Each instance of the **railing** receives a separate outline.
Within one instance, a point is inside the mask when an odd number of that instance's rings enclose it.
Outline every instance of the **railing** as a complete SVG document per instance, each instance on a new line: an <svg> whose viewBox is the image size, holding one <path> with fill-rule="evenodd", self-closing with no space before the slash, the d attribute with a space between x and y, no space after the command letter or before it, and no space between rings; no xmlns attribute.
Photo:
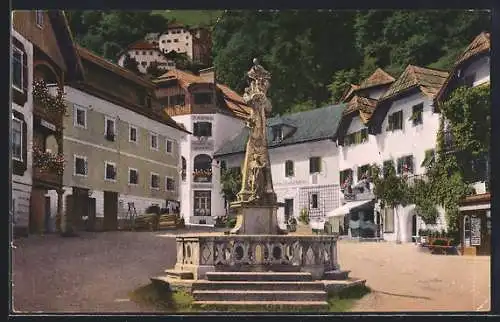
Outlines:
<svg viewBox="0 0 500 322"><path fill-rule="evenodd" d="M212 182L212 174L202 173L193 173L193 181L196 182L208 182L206 183Z"/></svg>
<svg viewBox="0 0 500 322"><path fill-rule="evenodd" d="M331 235L299 236L275 235L230 235L228 236L181 236L176 238L177 248L177 260L176 269L198 266L209 267L219 271L229 270L236 267L241 268L247 267L256 269L278 267L284 270L296 270L310 271L319 277L326 271L338 269L337 254L337 236Z"/></svg>

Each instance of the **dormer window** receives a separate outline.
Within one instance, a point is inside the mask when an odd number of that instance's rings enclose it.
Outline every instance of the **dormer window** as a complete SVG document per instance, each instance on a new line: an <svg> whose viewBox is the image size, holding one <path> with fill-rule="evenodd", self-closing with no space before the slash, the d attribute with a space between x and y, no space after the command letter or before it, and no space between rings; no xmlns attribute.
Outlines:
<svg viewBox="0 0 500 322"><path fill-rule="evenodd" d="M275 142L279 142L283 140L283 128L281 126L277 126L272 128L273 140Z"/></svg>

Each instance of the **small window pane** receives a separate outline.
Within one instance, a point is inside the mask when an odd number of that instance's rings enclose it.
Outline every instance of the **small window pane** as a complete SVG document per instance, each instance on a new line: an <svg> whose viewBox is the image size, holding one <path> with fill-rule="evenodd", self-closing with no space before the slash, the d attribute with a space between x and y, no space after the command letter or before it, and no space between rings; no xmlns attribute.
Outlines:
<svg viewBox="0 0 500 322"><path fill-rule="evenodd" d="M130 169L129 172L129 183L132 184L138 184L138 174L136 170Z"/></svg>
<svg viewBox="0 0 500 322"><path fill-rule="evenodd" d="M151 187L154 188L158 188L159 186L159 176L154 174L155 175L151 175Z"/></svg>
<svg viewBox="0 0 500 322"><path fill-rule="evenodd" d="M106 164L106 179L113 180L117 179L116 178L116 169L114 165L110 164Z"/></svg>
<svg viewBox="0 0 500 322"><path fill-rule="evenodd" d="M75 173L79 175L87 175L87 163L85 159L83 158L76 157L75 160Z"/></svg>
<svg viewBox="0 0 500 322"><path fill-rule="evenodd" d="M21 90L23 89L23 77L22 73L23 67L23 62L22 53L19 49L15 48L13 48L13 57L12 62L13 66L12 73L12 82L15 87Z"/></svg>
<svg viewBox="0 0 500 322"><path fill-rule="evenodd" d="M18 160L22 160L22 121L13 118L12 123L12 154L13 158Z"/></svg>

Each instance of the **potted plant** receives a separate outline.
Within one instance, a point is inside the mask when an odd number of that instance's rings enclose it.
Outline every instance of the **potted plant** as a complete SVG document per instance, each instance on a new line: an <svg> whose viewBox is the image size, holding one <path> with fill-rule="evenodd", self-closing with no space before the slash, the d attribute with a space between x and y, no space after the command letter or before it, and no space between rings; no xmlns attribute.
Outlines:
<svg viewBox="0 0 500 322"><path fill-rule="evenodd" d="M300 212L298 221L297 226L297 232L301 234L312 234L312 230L310 226L309 225L310 221L308 209L307 208L303 208Z"/></svg>

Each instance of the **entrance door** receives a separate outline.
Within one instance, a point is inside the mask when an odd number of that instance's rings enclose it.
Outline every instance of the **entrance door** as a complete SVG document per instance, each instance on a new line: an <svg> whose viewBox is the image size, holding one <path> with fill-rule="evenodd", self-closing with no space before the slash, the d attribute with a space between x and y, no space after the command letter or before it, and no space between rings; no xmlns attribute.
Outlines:
<svg viewBox="0 0 500 322"><path fill-rule="evenodd" d="M104 230L116 230L118 227L118 221L117 217L118 213L118 193L116 192L104 191L104 218L103 225Z"/></svg>
<svg viewBox="0 0 500 322"><path fill-rule="evenodd" d="M411 229L412 234L412 241L414 237L413 236L417 236L417 217L418 216L414 215L412 217L412 231Z"/></svg>
<svg viewBox="0 0 500 322"><path fill-rule="evenodd" d="M87 230L92 231L96 230L95 229L96 219L96 199L94 198L88 198L88 213Z"/></svg>
<svg viewBox="0 0 500 322"><path fill-rule="evenodd" d="M45 199L45 207L44 228L45 232L51 232L51 209L51 200L49 196L46 196Z"/></svg>
<svg viewBox="0 0 500 322"><path fill-rule="evenodd" d="M293 203L293 199L285 199L284 213L285 221L286 223L292 216L293 218L293 208L294 204Z"/></svg>

